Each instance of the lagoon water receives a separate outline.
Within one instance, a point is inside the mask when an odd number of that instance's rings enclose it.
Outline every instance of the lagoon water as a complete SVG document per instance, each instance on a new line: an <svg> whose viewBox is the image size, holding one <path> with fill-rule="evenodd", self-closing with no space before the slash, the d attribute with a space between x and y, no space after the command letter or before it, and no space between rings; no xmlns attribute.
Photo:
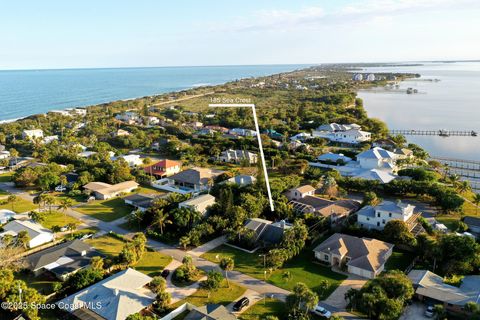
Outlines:
<svg viewBox="0 0 480 320"><path fill-rule="evenodd" d="M364 105L370 117L378 118L386 122L390 129L475 130L480 134L480 62L457 62L455 63L426 63L421 66L406 66L383 68L367 68L365 72L410 72L422 74L422 78L409 80L402 82L398 91L366 90L359 92L359 96L364 100ZM422 145L432 156L438 156L472 160L480 160L480 136L473 137L407 136L408 141ZM419 90L419 94L406 94L405 89L409 87ZM441 81L424 81L428 79L438 79Z"/></svg>
<svg viewBox="0 0 480 320"><path fill-rule="evenodd" d="M40 113L44 113L50 110L79 106L87 106L116 100L127 99L181 90L198 86L219 84L242 78L262 76L289 71L305 67L305 65L255 65L250 66L176 67L141 68L85 69L37 70L0 71L0 121L14 119Z"/></svg>

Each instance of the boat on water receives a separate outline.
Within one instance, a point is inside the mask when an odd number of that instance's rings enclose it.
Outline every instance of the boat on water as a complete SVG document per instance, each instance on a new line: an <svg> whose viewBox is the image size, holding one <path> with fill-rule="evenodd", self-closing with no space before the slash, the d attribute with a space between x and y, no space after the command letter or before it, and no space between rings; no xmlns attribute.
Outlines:
<svg viewBox="0 0 480 320"><path fill-rule="evenodd" d="M450 135L448 131L449 130L442 129L440 130L439 131L439 136L445 137L449 137Z"/></svg>

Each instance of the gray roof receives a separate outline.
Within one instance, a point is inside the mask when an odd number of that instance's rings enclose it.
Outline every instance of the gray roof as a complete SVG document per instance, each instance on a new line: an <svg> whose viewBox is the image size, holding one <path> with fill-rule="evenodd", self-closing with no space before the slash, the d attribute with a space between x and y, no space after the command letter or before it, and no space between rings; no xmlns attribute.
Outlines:
<svg viewBox="0 0 480 320"><path fill-rule="evenodd" d="M416 293L432 299L456 305L465 305L468 301L480 302L480 276L465 276L460 287L456 287L451 285L445 284L442 277L435 274L427 270L411 270L408 276L416 289Z"/></svg>
<svg viewBox="0 0 480 320"><path fill-rule="evenodd" d="M359 158L380 159L391 158L391 159L395 158L395 154L382 148L378 147L374 147L374 148L364 151L357 155L357 159Z"/></svg>
<svg viewBox="0 0 480 320"><path fill-rule="evenodd" d="M169 179L171 179L179 183L186 183L198 185L203 184L201 185L206 185L210 179L212 179L224 173L224 171L213 169L196 167L194 168L188 169L171 176Z"/></svg>
<svg viewBox="0 0 480 320"><path fill-rule="evenodd" d="M357 213L357 215L360 215L368 217L375 217L375 211L374 207L368 205L360 209Z"/></svg>
<svg viewBox="0 0 480 320"><path fill-rule="evenodd" d="M67 257L74 260L70 262L49 270L56 274L61 275L70 273L86 266L90 263L90 259L95 255L99 256L100 254L93 248L80 240L74 240L59 244L59 245L43 250L28 256L26 259L29 266L32 270L36 270L56 262L59 259L63 257ZM83 251L86 255L81 255Z"/></svg>
<svg viewBox="0 0 480 320"><path fill-rule="evenodd" d="M262 241L267 243L274 244L278 243L282 241L285 230L292 226L284 221L272 223L274 222L267 220L258 218L254 218L248 220L245 226L246 228L251 230L256 233L256 241Z"/></svg>
<svg viewBox="0 0 480 320"><path fill-rule="evenodd" d="M136 207L137 208L143 208L147 209L151 207L153 203L153 202L157 197L156 195L144 194L134 194L123 198L125 202L126 201L130 201L132 206Z"/></svg>
<svg viewBox="0 0 480 320"><path fill-rule="evenodd" d="M66 311L73 312L82 305L89 303L94 304L90 310L107 320L122 320L126 318L130 315L138 312L150 305L155 301L154 294L148 289L144 287L153 280L152 278L131 268L129 268L113 275L70 296L58 302ZM102 308L93 308L95 303L100 303Z"/></svg>
<svg viewBox="0 0 480 320"><path fill-rule="evenodd" d="M402 214L404 212L401 210L410 206L415 207L407 203L406 203L399 201L395 202L389 201L381 201L383 202L376 206L376 209L389 212Z"/></svg>
<svg viewBox="0 0 480 320"><path fill-rule="evenodd" d="M3 226L4 231L8 231L13 232L17 234L22 231L27 231L28 234L31 240L32 239L43 233L53 234L52 233L52 232L39 224L29 220L14 220L10 222Z"/></svg>
<svg viewBox="0 0 480 320"><path fill-rule="evenodd" d="M234 320L238 318L229 312L227 308L222 305L216 304L209 304L204 306L194 308L185 318L185 320Z"/></svg>

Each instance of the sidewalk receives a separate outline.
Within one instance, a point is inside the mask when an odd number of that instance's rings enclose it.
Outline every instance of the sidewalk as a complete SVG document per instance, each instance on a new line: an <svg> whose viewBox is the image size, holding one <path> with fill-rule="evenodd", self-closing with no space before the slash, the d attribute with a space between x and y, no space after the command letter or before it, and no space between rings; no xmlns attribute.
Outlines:
<svg viewBox="0 0 480 320"><path fill-rule="evenodd" d="M199 257L205 253L212 250L217 247L225 243L226 241L226 236L221 236L208 242L190 251L188 251L188 254Z"/></svg>

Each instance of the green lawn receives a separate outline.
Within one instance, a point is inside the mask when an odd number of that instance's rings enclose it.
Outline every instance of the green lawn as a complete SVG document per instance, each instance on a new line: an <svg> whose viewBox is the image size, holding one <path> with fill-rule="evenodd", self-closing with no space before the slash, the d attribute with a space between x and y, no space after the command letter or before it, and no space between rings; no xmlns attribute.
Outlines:
<svg viewBox="0 0 480 320"><path fill-rule="evenodd" d="M140 261L133 267L137 270L150 276L154 276L159 275L164 268L172 261L172 257L157 252L148 250L144 254ZM110 258L117 256L121 251L125 242L113 236L106 235L100 237L86 240L86 242L95 248L101 253L105 255Z"/></svg>
<svg viewBox="0 0 480 320"><path fill-rule="evenodd" d="M330 295L347 276L334 272L329 268L325 267L313 262L314 260L312 249L313 246L306 248L298 255L285 264L283 268L274 271L270 274L267 270L267 282L277 286L291 291L297 282L305 282L310 288L318 293L321 293L319 287L322 280L327 280L329 284L328 290L319 296L323 300ZM264 276L263 258L259 257L258 253L249 254L240 250L224 245L214 249L206 254L202 255L203 258L218 263L216 256L233 258L235 263L235 270L263 280ZM286 271L290 272L290 280L284 280L282 276Z"/></svg>
<svg viewBox="0 0 480 320"><path fill-rule="evenodd" d="M38 207L38 206L29 201L23 199L19 197L15 200L15 201L1 205L0 204L0 209L6 209L14 211L18 213L22 213L31 211L39 208Z"/></svg>
<svg viewBox="0 0 480 320"><path fill-rule="evenodd" d="M1 189L0 190L0 198L4 198L4 197L9 195L9 194L8 192Z"/></svg>
<svg viewBox="0 0 480 320"><path fill-rule="evenodd" d="M405 271L407 267L411 264L415 256L415 254L413 253L400 251L396 251L394 250L391 256L388 260L385 265L385 269L388 270L392 270L396 269L398 270Z"/></svg>
<svg viewBox="0 0 480 320"><path fill-rule="evenodd" d="M96 200L88 204L81 206L75 208L75 210L85 214L90 215L100 220L108 222L116 220L123 217L132 211L132 208L125 204L123 198L113 198L115 199L103 200Z"/></svg>
<svg viewBox="0 0 480 320"><path fill-rule="evenodd" d="M19 272L15 273L15 279L16 279L25 281L28 286L33 288L43 294L49 294L53 292L53 283L58 282L58 280L52 278L45 275L41 275L37 277L34 276L33 273L25 272Z"/></svg>
<svg viewBox="0 0 480 320"><path fill-rule="evenodd" d="M62 212L54 211L50 212L46 211L45 213L44 211L44 221L41 222L42 226L46 228L50 229L55 226L59 226L61 227L65 226L70 223L80 224L81 222L78 220L70 216L66 215L65 216Z"/></svg>
<svg viewBox="0 0 480 320"><path fill-rule="evenodd" d="M286 307L285 303L279 300L273 299L268 298L268 299L258 301L257 303L251 306L240 316L239 320L262 320L269 316L276 316L277 318L282 320L287 318L288 311Z"/></svg>
<svg viewBox="0 0 480 320"><path fill-rule="evenodd" d="M0 175L0 183L9 182L10 182L12 177L14 173L14 171L11 171Z"/></svg>
<svg viewBox="0 0 480 320"><path fill-rule="evenodd" d="M451 231L452 231L456 228L454 228L454 223L459 220L460 220L461 216L443 215L437 215L435 218L436 221L443 224Z"/></svg>
<svg viewBox="0 0 480 320"><path fill-rule="evenodd" d="M202 306L208 303L217 304L227 305L232 302L236 300L242 296L246 289L230 281L230 285L228 288L227 285L226 280L224 280L220 288L216 291L211 293L208 299L208 291L203 289L198 289L195 293L180 301L179 301L170 307L173 309L187 302L197 306Z"/></svg>

